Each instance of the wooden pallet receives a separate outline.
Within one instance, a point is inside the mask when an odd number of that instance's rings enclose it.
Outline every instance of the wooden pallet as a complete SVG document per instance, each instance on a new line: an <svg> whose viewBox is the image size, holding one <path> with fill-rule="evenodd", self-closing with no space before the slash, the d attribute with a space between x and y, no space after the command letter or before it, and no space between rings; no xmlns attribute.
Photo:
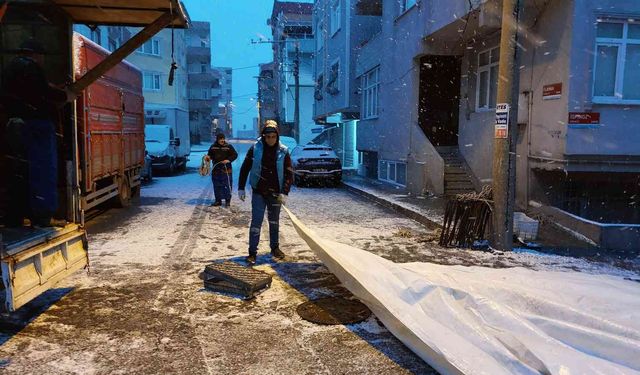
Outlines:
<svg viewBox="0 0 640 375"><path fill-rule="evenodd" d="M205 267L204 276L204 284L205 288L214 291L236 294L240 295L247 299L253 298L255 294L270 287L272 280L272 276L262 271L246 267L230 261L224 261L210 264Z"/></svg>

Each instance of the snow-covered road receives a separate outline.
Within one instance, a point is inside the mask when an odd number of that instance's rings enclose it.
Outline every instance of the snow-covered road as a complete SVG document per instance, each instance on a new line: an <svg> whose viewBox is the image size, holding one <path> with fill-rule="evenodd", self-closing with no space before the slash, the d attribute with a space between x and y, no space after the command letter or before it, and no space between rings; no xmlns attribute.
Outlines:
<svg viewBox="0 0 640 375"><path fill-rule="evenodd" d="M127 210L109 210L88 223L91 264L91 273L81 272L59 284L60 288L40 297L23 310L0 338L0 370L13 374L42 373L144 373L226 374L375 373L429 373L433 371L386 330L373 316L363 323L347 326L317 326L303 320L295 313L296 306L312 297L351 295L324 266L299 236L283 212L281 226L281 248L288 256L286 262L274 263L268 254L268 232L264 225L257 267L274 276L272 287L249 302L203 290L199 274L208 262L224 259L239 260L246 256L250 205L234 197L231 209L209 207L213 194L209 178L199 176L196 169L206 147L200 146L192 152L188 171L180 175L157 178L143 189L140 201ZM340 189L293 188L287 206L307 225L322 237L366 250L396 262L427 261L442 264L480 265L490 267L523 266L534 269L575 270L637 278L634 273L577 259L528 253L496 254L440 248L432 241L435 234L415 222ZM242 156L234 164L234 185L242 160ZM235 144L242 155L249 144ZM25 327L18 319L32 319Z"/></svg>

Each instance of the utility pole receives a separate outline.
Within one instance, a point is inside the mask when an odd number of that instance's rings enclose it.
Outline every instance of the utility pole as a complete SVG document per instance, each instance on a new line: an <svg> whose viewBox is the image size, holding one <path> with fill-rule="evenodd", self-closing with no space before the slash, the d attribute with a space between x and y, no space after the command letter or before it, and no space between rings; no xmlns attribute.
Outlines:
<svg viewBox="0 0 640 375"><path fill-rule="evenodd" d="M517 48L518 20L521 0L503 0L503 4L497 98L495 132L494 136L493 177L493 247L499 250L508 251L512 249L513 235L513 208L515 199L515 129L517 121L519 86L519 69L517 63Z"/></svg>
<svg viewBox="0 0 640 375"><path fill-rule="evenodd" d="M230 102L229 104L229 99L228 98L224 108L225 124L225 131L228 133L229 137L233 137L233 135L231 130L229 126L228 114Z"/></svg>
<svg viewBox="0 0 640 375"><path fill-rule="evenodd" d="M299 77L300 59L300 55L299 42L295 42L295 54L293 72L294 78L295 92L294 101L295 99L294 110L294 130L293 134L297 141L300 141L299 135L300 129L300 123L299 125L300 117L300 86Z"/></svg>
<svg viewBox="0 0 640 375"><path fill-rule="evenodd" d="M299 116L300 118L299 107L300 98L299 89L299 79L300 57L300 49L298 40L291 40L284 39L280 40L261 40L257 41L251 40L251 44L259 44L268 43L272 44L285 43L295 43L295 54L293 67L294 83L294 119L293 134L295 139L299 131ZM285 79L285 83L288 87L288 83ZM286 122L286 114L284 120Z"/></svg>
<svg viewBox="0 0 640 375"><path fill-rule="evenodd" d="M258 131L260 130L261 124L261 115L260 110L261 112L261 105L259 97L257 101L258 121L257 119L258 125Z"/></svg>

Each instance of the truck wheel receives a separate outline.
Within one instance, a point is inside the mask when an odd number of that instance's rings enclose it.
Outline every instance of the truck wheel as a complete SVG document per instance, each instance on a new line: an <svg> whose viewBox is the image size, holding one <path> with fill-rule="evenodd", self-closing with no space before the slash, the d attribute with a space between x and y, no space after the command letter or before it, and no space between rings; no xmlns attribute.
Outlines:
<svg viewBox="0 0 640 375"><path fill-rule="evenodd" d="M127 176L123 176L122 178L119 178L118 191L118 195L116 201L117 206L122 208L130 206L131 202L132 193Z"/></svg>
<svg viewBox="0 0 640 375"><path fill-rule="evenodd" d="M131 188L132 193L131 194L133 199L139 199L141 195L141 184L135 187Z"/></svg>

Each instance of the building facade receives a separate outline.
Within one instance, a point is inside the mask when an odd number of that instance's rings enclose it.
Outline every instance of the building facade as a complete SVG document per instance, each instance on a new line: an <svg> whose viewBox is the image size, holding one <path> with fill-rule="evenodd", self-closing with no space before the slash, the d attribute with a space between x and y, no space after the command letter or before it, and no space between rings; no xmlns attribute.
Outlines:
<svg viewBox="0 0 640 375"><path fill-rule="evenodd" d="M272 29L273 63L273 78L275 82L275 87L277 115L280 121L282 135L293 136L299 144L306 144L316 136L311 130L317 127L313 118L314 88L315 84L313 74L314 45L312 21L313 4L300 2L284 2L275 0L271 17L268 22ZM299 124L295 126L295 108L296 92L298 92L299 104ZM299 76L296 82L296 71Z"/></svg>
<svg viewBox="0 0 640 375"><path fill-rule="evenodd" d="M186 38L185 30L177 30L163 29L125 59L140 69L143 74L143 93L145 101L145 123L169 125L175 129L182 142L189 142L189 104L187 87L188 83L187 67ZM92 29L83 25L75 25L74 30L91 39L110 51L114 51L138 32L141 28L102 26ZM170 86L169 78L172 62L172 51L177 66Z"/></svg>
<svg viewBox="0 0 640 375"><path fill-rule="evenodd" d="M491 182L501 23L501 3L495 0L481 1L454 0L445 2L412 0L390 1L368 0L317 0L315 6L316 48L323 53L316 59L317 94L315 100L315 119L336 123L329 132L336 132L347 123L344 117L358 117L355 134L359 173L401 186L414 193L451 194L479 189ZM567 0L526 0L521 25L518 125L514 125L517 205L526 209L532 200L594 221L640 223L638 206L640 163L639 101L640 43L640 3L632 0ZM334 82L335 71L340 92L356 93L357 98L331 93L327 85L327 71ZM343 137L329 137L336 148L345 144ZM373 21L371 28L360 28L362 16ZM342 29L352 36L341 35Z"/></svg>
<svg viewBox="0 0 640 375"><path fill-rule="evenodd" d="M223 132L229 136L233 135L233 89L232 91L233 83L233 70L229 67L213 67L214 70L219 78L220 84L220 95L218 101L217 117L219 125Z"/></svg>
<svg viewBox="0 0 640 375"><path fill-rule="evenodd" d="M265 64L260 64L260 72L258 78L258 99L260 104L259 113L260 122L263 122L267 120L274 120L279 123L280 123L276 106L276 94L274 76L274 63L267 63Z"/></svg>
<svg viewBox="0 0 640 375"><path fill-rule="evenodd" d="M362 174L377 179L375 151L357 148L358 124L362 119L374 119L378 117L377 102L372 101L371 89L376 90L374 79L378 79L373 67L380 65L371 62L372 68L368 71L370 79L368 84L366 116L361 115L361 88L359 84L360 70L357 59L358 52L370 40L380 33L382 22L381 12L379 4L372 4L367 8L357 0L321 0L315 2L313 20L314 24L315 46L314 76L315 80L314 101L314 119L319 123L325 125L316 141L330 144L342 160L343 168L350 169L359 169ZM378 58L383 55L380 49Z"/></svg>
<svg viewBox="0 0 640 375"><path fill-rule="evenodd" d="M187 31L187 60L188 82L189 112L189 118L191 138L194 143L211 142L218 130L219 123L215 120L218 112L218 106L220 94L220 78L218 73L211 68L211 51L210 24L206 22L192 22L191 26Z"/></svg>

